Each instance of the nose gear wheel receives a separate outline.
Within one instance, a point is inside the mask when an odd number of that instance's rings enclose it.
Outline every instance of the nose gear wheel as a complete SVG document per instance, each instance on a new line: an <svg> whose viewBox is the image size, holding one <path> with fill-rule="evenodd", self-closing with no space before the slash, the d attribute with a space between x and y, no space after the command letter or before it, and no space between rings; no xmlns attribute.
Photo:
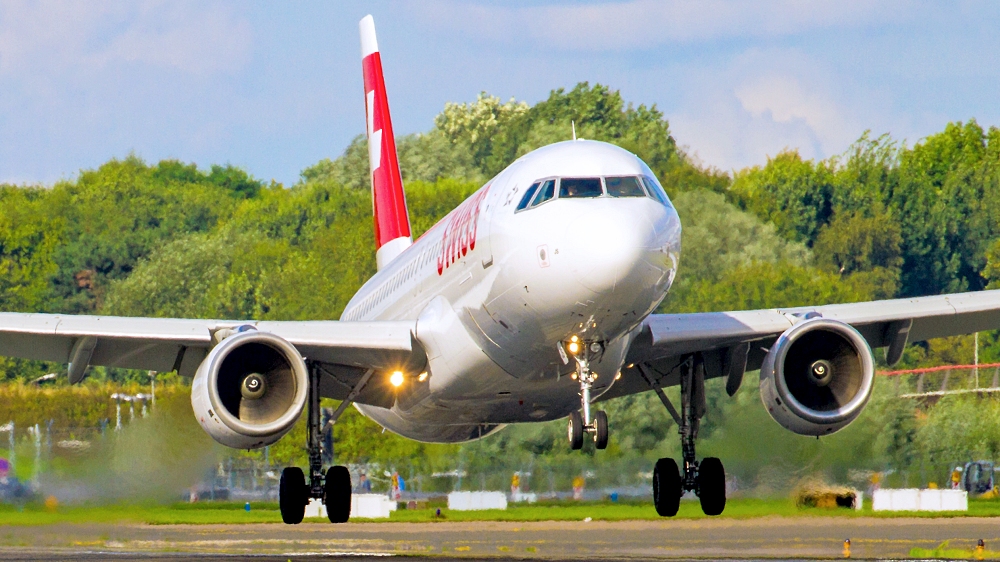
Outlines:
<svg viewBox="0 0 1000 562"><path fill-rule="evenodd" d="M597 378L597 374L590 370L591 345L583 344L582 356L573 356L577 364L576 377L580 385L581 411L574 411L569 414L567 433L569 444L573 450L583 449L584 433L592 435L597 449L606 449L609 440L608 419L606 412L602 411L591 412L591 390ZM598 343L597 349L604 349Z"/></svg>

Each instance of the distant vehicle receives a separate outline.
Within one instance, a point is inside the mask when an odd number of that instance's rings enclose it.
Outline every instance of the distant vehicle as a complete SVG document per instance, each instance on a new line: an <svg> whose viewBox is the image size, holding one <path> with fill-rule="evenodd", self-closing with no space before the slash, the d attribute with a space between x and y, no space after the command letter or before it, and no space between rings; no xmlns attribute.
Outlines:
<svg viewBox="0 0 1000 562"><path fill-rule="evenodd" d="M19 479L11 476L6 476L0 479L0 502L5 503L22 503L31 500L34 495L31 489L23 484Z"/></svg>
<svg viewBox="0 0 1000 562"><path fill-rule="evenodd" d="M990 493L995 489L995 469L993 461L975 461L966 463L962 472L961 487L973 496L979 496Z"/></svg>
<svg viewBox="0 0 1000 562"><path fill-rule="evenodd" d="M218 443L243 450L271 445L290 431L305 409L308 413L308 476L298 467L285 468L280 479L279 505L285 523L299 523L311 497L324 501L331 522L348 521L352 486L347 466L323 468L321 396L343 401L326 423L333 423L350 404L389 430L418 441L455 443L481 438L509 424L570 418L566 432L571 449L582 449L586 435L602 450L609 441L609 417L592 406L601 400L654 390L680 429L682 462L669 457L656 461L652 482L654 504L660 516L675 516L684 491L696 492L706 515L720 515L726 504L726 475L719 458L697 458L695 444L706 407L705 380L722 377L730 397L738 391L746 370L760 370L760 393L765 408L780 425L802 436L830 435L854 421L870 399L874 377L873 348L885 347L888 364L899 361L906 343L1000 328L1000 291L786 309L684 314L653 314L673 284L680 259L681 225L678 214L650 168L634 154L605 142L572 139L545 146L518 158L417 240L412 239L373 19L369 15L359 22L378 272L349 301L340 321L266 322L187 319L128 318L0 313L0 355L67 363L70 383L82 381L89 364L162 371L192 378L192 405L198 422ZM676 409L661 389L679 385L681 400Z"/></svg>

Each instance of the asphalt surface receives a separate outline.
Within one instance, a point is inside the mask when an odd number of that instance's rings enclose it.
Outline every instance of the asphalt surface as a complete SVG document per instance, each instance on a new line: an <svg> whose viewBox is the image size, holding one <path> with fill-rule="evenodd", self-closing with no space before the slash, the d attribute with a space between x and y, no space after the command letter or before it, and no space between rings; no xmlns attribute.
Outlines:
<svg viewBox="0 0 1000 562"><path fill-rule="evenodd" d="M269 524L219 525L60 524L37 526L0 526L0 560L111 560L174 561L187 559L206 560L353 560L395 556L431 556L440 560L461 559L631 560L656 559L771 559L844 558L844 539L851 538L851 558L906 558L913 547L933 548L947 540L951 548L972 550L979 539L986 541L987 550L1000 550L1000 518L887 519L834 517L781 518L770 517L742 520L724 519L593 522L480 522L305 524L292 526Z"/></svg>

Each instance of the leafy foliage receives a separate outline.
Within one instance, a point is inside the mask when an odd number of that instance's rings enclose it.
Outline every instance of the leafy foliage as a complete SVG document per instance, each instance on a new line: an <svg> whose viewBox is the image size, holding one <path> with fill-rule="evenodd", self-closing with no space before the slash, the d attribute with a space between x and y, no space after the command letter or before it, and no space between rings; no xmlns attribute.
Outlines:
<svg viewBox="0 0 1000 562"><path fill-rule="evenodd" d="M1000 285L1000 130L970 122L953 124L910 147L865 133L845 154L822 161L808 161L788 150L761 165L729 174L702 167L679 148L663 115L655 106L632 106L610 87L582 83L569 90L557 89L535 106L482 94L472 103L447 104L430 131L396 139L414 233L417 237L513 160L539 146L578 137L611 142L632 151L650 165L672 197L684 223L681 273L661 311L682 312L778 307L928 294ZM302 181L294 186L266 185L233 166L198 167L170 160L151 165L132 155L48 187L0 186L0 310L245 319L336 319L352 295L375 271L372 247L367 143L361 135L336 159L325 159L302 171ZM708 385L709 416L702 425L702 451L723 456L734 475L762 490L777 489L815 470L846 479L849 468L892 469L916 481L954 458L997 454L994 402L983 399L948 399L925 411L897 398L900 389L881 384L862 418L845 431L818 442L791 435L772 422L760 405L752 374L733 400L713 380ZM492 437L462 446L426 446L380 431L377 425L350 408L336 425L337 459L417 470L533 470L532 488L568 487L566 479L601 459L621 467L614 483L625 485L658 457L679 454L671 423L653 394L623 397L603 405L612 418L613 438L609 449L596 456L591 443L581 454L566 451L563 421L511 427ZM146 382L145 375L97 367L84 387L33 390L22 382L65 367L0 357L0 396L0 411L22 425L60 416L60 423L90 425L109 415L108 384ZM903 362L908 366L972 361L972 338L959 336L908 347ZM276 463L304 463L302 422L269 452ZM1000 360L1000 335L980 334L982 360ZM184 410L185 385L166 381L168 402Z"/></svg>
<svg viewBox="0 0 1000 562"><path fill-rule="evenodd" d="M1000 233L997 211L1000 200L1000 129L993 127L986 132L974 121L947 124L945 130L924 139L912 148L900 147L885 135L874 140L866 133L845 155L818 162L803 161L797 152L783 152L764 165L737 172L728 195L743 208L776 225L780 234L815 248L819 262L848 272L872 272L868 279L880 295L914 296L985 288L986 282L980 274L987 262L987 250Z"/></svg>

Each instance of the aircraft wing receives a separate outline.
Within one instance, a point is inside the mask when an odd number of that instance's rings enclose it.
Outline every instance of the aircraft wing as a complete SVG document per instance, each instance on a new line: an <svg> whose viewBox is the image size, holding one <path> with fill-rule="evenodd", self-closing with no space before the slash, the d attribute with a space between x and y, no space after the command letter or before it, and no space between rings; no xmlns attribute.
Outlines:
<svg viewBox="0 0 1000 562"><path fill-rule="evenodd" d="M305 358L321 362L327 375L322 383L322 395L342 399L367 370L421 369L426 361L423 351L412 338L415 322L249 321L115 317L21 313L0 313L0 355L62 363L77 363L79 368L96 365L167 372L176 370L181 376L192 377L213 345L213 334L219 330L248 326L276 334L293 344ZM80 370L77 380L84 374Z"/></svg>
<svg viewBox="0 0 1000 562"><path fill-rule="evenodd" d="M745 360L745 371L759 370L767 351L779 335L798 321L814 314L849 324L859 331L873 349L885 347L887 361L891 364L898 360L906 343L1000 328L1000 290L992 290L924 297L796 308L685 314L653 314L646 319L630 349L623 375L601 399L606 399L650 390L650 386L638 371L640 367L663 387L679 384L678 366L685 355L701 352L705 360L706 378L729 376ZM726 388L733 394L740 381L732 379Z"/></svg>

